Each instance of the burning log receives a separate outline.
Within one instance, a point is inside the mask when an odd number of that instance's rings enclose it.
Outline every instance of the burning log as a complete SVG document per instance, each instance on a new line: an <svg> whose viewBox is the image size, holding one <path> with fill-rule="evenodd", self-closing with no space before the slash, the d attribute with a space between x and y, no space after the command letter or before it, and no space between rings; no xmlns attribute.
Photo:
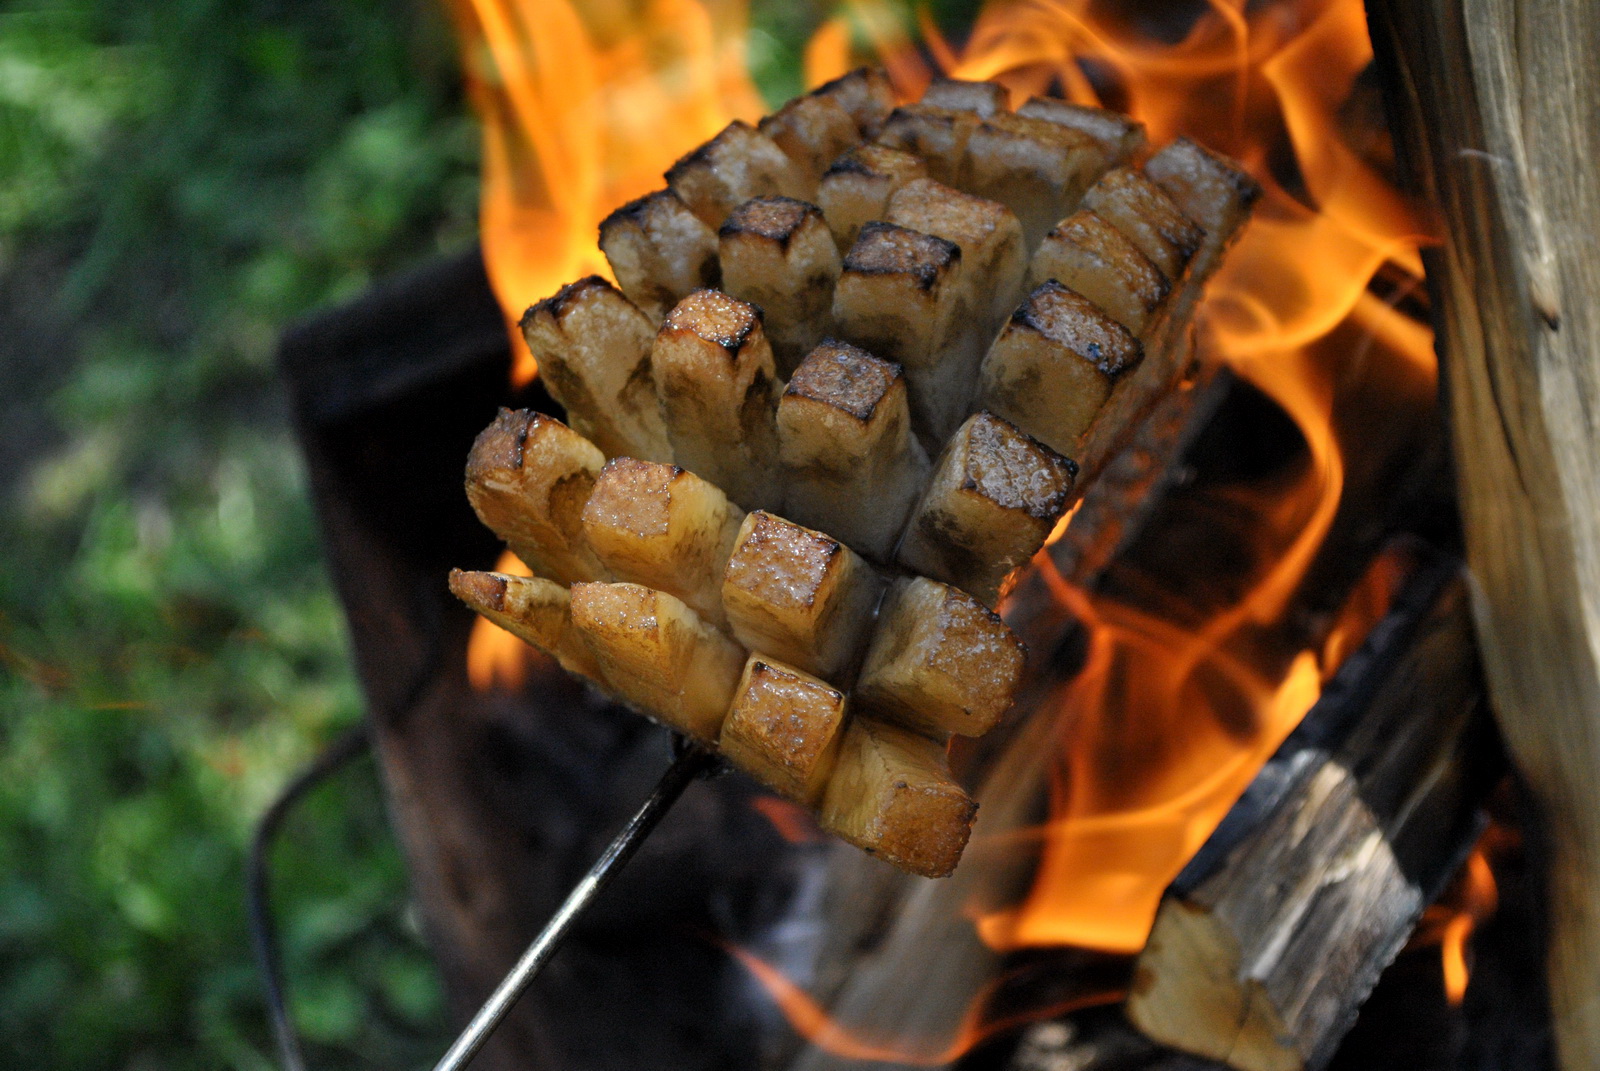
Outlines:
<svg viewBox="0 0 1600 1071"><path fill-rule="evenodd" d="M992 607L998 601L1004 579L1039 550L1072 500L1075 469L1073 463L1002 419L985 411L969 419L951 439L909 521L898 554L898 562L915 572L956 585Z"/></svg>
<svg viewBox="0 0 1600 1071"><path fill-rule="evenodd" d="M780 399L778 411L779 449L786 476L785 513L800 523L829 533L878 562L889 562L910 509L926 481L930 461L912 433L905 380L900 367L836 340L827 340L803 360Z"/></svg>
<svg viewBox="0 0 1600 1071"><path fill-rule="evenodd" d="M1390 618L1344 666L1298 729L1289 737L1200 852L1170 886L1137 966L1127 1013L1154 1040L1250 1071L1318 1068L1327 1061L1381 972L1405 944L1425 906L1439 894L1482 831L1479 810L1497 771L1486 730L1482 689L1465 583L1452 564L1435 562L1409 582Z"/></svg>
<svg viewBox="0 0 1600 1071"><path fill-rule="evenodd" d="M1596 433L1600 263L1589 236L1600 213L1600 184L1594 169L1599 76L1592 59L1599 14L1593 5L1546 2L1460 4L1449 0L1369 5L1375 50L1386 73L1392 119L1416 189L1439 212L1444 242L1424 254L1436 315L1468 558L1477 585L1474 603L1492 699L1506 743L1542 812L1549 855L1549 970L1559 1058L1569 1071L1600 1065L1600 814L1593 773L1600 764L1600 437Z"/></svg>

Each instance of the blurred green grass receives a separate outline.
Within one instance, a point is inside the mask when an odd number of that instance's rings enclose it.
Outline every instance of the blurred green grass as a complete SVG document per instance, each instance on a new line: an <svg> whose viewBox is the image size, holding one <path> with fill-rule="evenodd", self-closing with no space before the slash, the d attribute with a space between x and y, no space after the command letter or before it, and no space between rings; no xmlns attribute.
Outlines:
<svg viewBox="0 0 1600 1071"><path fill-rule="evenodd" d="M448 27L432 3L56 0L0 9L0 585L0 1063L13 1068L266 1068L274 1064L244 922L242 864L254 818L291 774L362 709L272 360L277 334L293 316L358 293L374 279L474 240L477 136L462 102ZM317 1067L402 1067L426 1064L445 1043L439 987L406 905L405 883L370 762L362 762L316 793L290 822L279 845L277 895L296 1014Z"/></svg>
<svg viewBox="0 0 1600 1071"><path fill-rule="evenodd" d="M462 96L450 32L436 0L16 0L0 8L0 1066L33 1069L265 1069L275 1065L243 915L243 863L254 821L289 776L361 715L361 702L272 358L278 335L295 316L357 295L374 280L475 240L477 134ZM280 836L274 890L296 1018L316 1069L429 1067L447 1042L440 990L407 903L403 866L386 827L375 770L363 760L311 795ZM752 9L751 71L770 101L800 89L799 59L824 5L757 0ZM970 17L971 0L935 3L940 19Z"/></svg>

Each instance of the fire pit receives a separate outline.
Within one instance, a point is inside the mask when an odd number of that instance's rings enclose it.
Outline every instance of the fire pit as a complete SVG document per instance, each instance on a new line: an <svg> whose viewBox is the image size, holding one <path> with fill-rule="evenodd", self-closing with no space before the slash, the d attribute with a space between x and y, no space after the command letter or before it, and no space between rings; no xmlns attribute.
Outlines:
<svg viewBox="0 0 1600 1071"><path fill-rule="evenodd" d="M1401 958L1342 1054L1335 1054L1358 1007L1479 837L1478 811L1503 769L1487 723L1465 591L1451 556L1457 541L1413 220L1386 177L1360 7L1335 3L1312 12L1277 4L1245 20L1205 14L1160 48L1136 23L1030 6L984 13L959 55L933 37L928 54L957 76L1001 76L1017 100L1053 87L1079 97L1114 93L1160 142L1185 131L1249 164L1267 195L1205 300L1203 342L1224 360L1164 396L999 607L1033 653L1015 716L993 735L951 747L951 768L981 804L969 854L949 880L931 885L823 838L803 810L734 776L692 790L509 1020L480 1065L833 1067L874 1063L987 1067L1158 1067L1186 1060L1120 1026L1119 1006L1149 1038L1243 1068L1319 1066L1404 1051L1442 1059L1460 1043L1465 938L1485 909L1485 856L1423 929L1438 943ZM596 171L583 203L564 204L537 114L569 106L559 93L481 79L473 84L489 126L484 252L503 305L496 309L474 257L441 266L288 337L283 354L374 714L375 737L421 906L460 1014L475 1007L666 762L666 738L461 611L442 588L450 566L492 567L497 555L460 495L460 461L500 404L556 410L504 336L501 318L599 263L588 225L639 178ZM511 72L523 43L487 3L460 10L469 52ZM921 55L883 35L875 44L902 94L918 93L931 72ZM1538 999L1481 1036L1522 1038L1508 1062L1538 1051ZM641 87L615 42L593 53L620 102ZM517 179L530 134L547 171L541 191ZM1493 974L1535 994L1531 964L1510 954ZM750 103L724 87L701 102L718 122ZM1427 1040L1387 1006L1437 1009ZM813 47L813 74L825 74L839 23ZM1520 820L1506 803L1493 846ZM1517 881L1514 851L1497 862Z"/></svg>

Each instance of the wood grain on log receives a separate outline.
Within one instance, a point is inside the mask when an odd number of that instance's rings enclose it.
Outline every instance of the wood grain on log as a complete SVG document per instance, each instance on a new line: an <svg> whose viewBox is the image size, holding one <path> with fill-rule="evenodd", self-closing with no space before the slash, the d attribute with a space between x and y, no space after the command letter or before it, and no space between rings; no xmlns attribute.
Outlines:
<svg viewBox="0 0 1600 1071"><path fill-rule="evenodd" d="M1492 700L1510 751L1541 808L1550 847L1550 976L1560 1060L1572 1071L1600 1066L1600 807L1595 788L1600 770L1600 251L1594 236L1600 213L1600 67L1600 7L1560 0L1407 0L1369 6L1375 50L1385 70L1392 121L1416 191L1438 211L1442 242L1426 259L1451 418L1469 565L1476 582L1475 608Z"/></svg>
<svg viewBox="0 0 1600 1071"><path fill-rule="evenodd" d="M1326 1063L1382 971L1401 949L1421 914L1459 864L1481 828L1477 810L1496 764L1484 742L1483 693L1464 584L1453 564L1434 562L1413 577L1392 611L1345 666L1204 847L1168 889L1135 975L1127 1013L1153 1039L1249 1071L1299 1071Z"/></svg>

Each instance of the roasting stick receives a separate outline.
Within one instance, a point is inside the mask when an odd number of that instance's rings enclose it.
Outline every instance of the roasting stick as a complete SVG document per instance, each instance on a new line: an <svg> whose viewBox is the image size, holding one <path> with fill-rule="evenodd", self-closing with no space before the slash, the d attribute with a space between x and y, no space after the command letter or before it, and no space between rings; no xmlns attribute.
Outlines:
<svg viewBox="0 0 1600 1071"><path fill-rule="evenodd" d="M617 875L694 779L711 773L718 759L708 750L695 742L681 741L679 754L633 817L574 888L514 966L441 1059L433 1071L462 1071L550 959L577 919Z"/></svg>

